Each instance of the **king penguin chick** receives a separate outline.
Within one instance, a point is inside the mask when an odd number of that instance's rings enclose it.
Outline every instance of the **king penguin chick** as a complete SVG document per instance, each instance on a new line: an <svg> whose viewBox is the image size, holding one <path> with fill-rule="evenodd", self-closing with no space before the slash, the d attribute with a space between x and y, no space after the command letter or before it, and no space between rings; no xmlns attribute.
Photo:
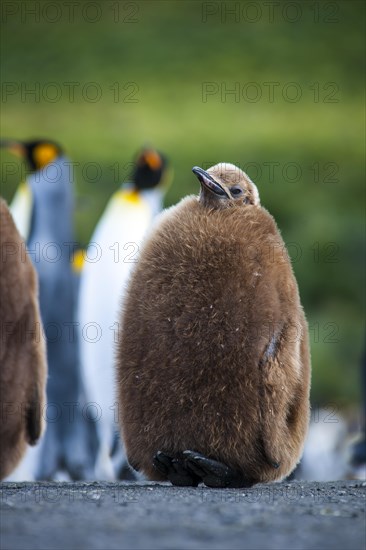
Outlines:
<svg viewBox="0 0 366 550"><path fill-rule="evenodd" d="M24 159L30 172L15 194L10 209L26 243L29 254L38 274L40 307L41 315L47 342L47 355L49 374L47 385L47 400L49 404L46 411L47 428L36 459L32 456L29 460L33 464L19 472L20 478L34 468L30 478L43 479L54 479L59 471L64 470L73 479L88 478L92 468L86 442L88 438L88 427L80 405L81 383L75 325L76 321L76 302L74 278L71 261L72 251L74 244L73 224L74 194L71 164L59 144L47 139L28 141L2 140L1 146ZM27 453L26 460L33 453Z"/></svg>
<svg viewBox="0 0 366 550"><path fill-rule="evenodd" d="M246 174L232 164L220 163L206 171L198 167L192 168L201 185L200 197L189 196L162 214L140 255L139 262L132 274L123 310L117 367L121 430L130 464L152 480L169 480L176 485L196 485L201 482L212 487L240 487L282 479L292 471L300 458L309 421L310 362L307 327L292 269L274 219L260 204L257 188Z"/></svg>
<svg viewBox="0 0 366 550"><path fill-rule="evenodd" d="M163 198L167 185L167 161L162 154L150 148L145 148L138 154L134 167L131 184L125 185L112 196L92 236L81 275L79 298L79 324L82 330L80 341L80 354L84 384L86 388L87 400L98 404L96 428L98 440L98 448L94 475L98 479L113 479L120 477L131 476L120 441L114 441L118 435L117 399L115 393L114 358L114 349L118 334L118 315L120 303L124 298L125 286L132 266L136 263L140 245L154 217L161 211ZM112 453L113 446L118 450ZM114 455L113 462L110 454Z"/></svg>
<svg viewBox="0 0 366 550"><path fill-rule="evenodd" d="M1 405L0 437L1 441L0 454L0 480L10 474L19 462L27 449L27 444L35 445L43 430L43 410L45 403L46 374L47 372L44 340L42 336L41 323L38 302L38 291L36 273L26 252L25 245L15 225L5 201L0 198L0 240L1 260L0 283L0 329L1 337L0 360Z"/></svg>

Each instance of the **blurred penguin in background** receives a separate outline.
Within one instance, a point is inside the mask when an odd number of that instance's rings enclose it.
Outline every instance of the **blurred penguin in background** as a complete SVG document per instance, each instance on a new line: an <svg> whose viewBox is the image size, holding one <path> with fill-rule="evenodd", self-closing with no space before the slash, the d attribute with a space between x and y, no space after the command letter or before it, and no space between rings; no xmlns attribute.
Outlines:
<svg viewBox="0 0 366 550"><path fill-rule="evenodd" d="M117 401L115 393L115 376L114 367L118 328L118 313L123 302L124 291L131 269L138 260L139 247L155 216L162 210L164 194L168 186L169 175L165 156L151 148L145 148L137 155L130 183L125 184L112 196L92 236L81 276L79 296L79 324L82 332L80 338L80 356L87 401L97 403L96 424L98 444L95 472L96 479L131 479L131 475L119 435Z"/></svg>
<svg viewBox="0 0 366 550"><path fill-rule="evenodd" d="M88 478L90 455L87 448L87 429L80 408L81 383L78 359L77 333L75 329L75 314L76 310L75 281L71 260L74 245L73 224L74 194L71 164L59 144L49 140L40 139L31 141L2 140L1 146L24 159L30 171L25 182L20 185L10 206L15 222L27 245L28 252L38 274L40 310L46 337L49 372L47 384L46 432L37 457L32 457L35 479L53 479L63 470L72 480Z"/></svg>
<svg viewBox="0 0 366 550"><path fill-rule="evenodd" d="M328 407L320 408L317 406L312 408L312 416L302 458L300 463L294 474L295 479L314 481L332 481L340 479L345 479L347 467L346 468L345 445L347 434L347 422L345 418L335 406L331 405Z"/></svg>
<svg viewBox="0 0 366 550"><path fill-rule="evenodd" d="M349 451L349 461L351 473L350 472L350 477L357 479L365 479L366 475L366 350L365 350L362 357L361 366L362 399L361 405L360 424L360 429L358 434Z"/></svg>
<svg viewBox="0 0 366 550"><path fill-rule="evenodd" d="M1 260L0 283L0 330L1 336L0 359L1 404L0 435L1 442L0 453L0 480L10 474L19 462L26 451L27 444L35 446L43 430L44 422L42 414L45 403L46 371L46 354L44 340L42 336L38 299L37 276L25 249L25 245L16 227L5 201L0 198L0 236Z"/></svg>
<svg viewBox="0 0 366 550"><path fill-rule="evenodd" d="M308 435L306 440L302 460L293 474L293 479L312 481L331 481L345 479L366 479L366 351L365 349L360 364L360 382L362 386L362 396L361 407L354 407L342 410L336 403L330 403L321 407L313 404Z"/></svg>
<svg viewBox="0 0 366 550"><path fill-rule="evenodd" d="M366 447L362 421L358 410L341 411L334 403L322 408L316 406L312 408L312 416L302 458L300 463L293 476L294 479L312 481L331 481L347 479L366 479Z"/></svg>
<svg viewBox="0 0 366 550"><path fill-rule="evenodd" d="M360 381L362 385L362 397L361 408L342 409L334 403L319 409L315 404L312 408L311 421L302 459L294 474L294 479L316 481L331 481L343 479L366 479L366 426L365 422L366 390L366 352L364 351L360 366Z"/></svg>

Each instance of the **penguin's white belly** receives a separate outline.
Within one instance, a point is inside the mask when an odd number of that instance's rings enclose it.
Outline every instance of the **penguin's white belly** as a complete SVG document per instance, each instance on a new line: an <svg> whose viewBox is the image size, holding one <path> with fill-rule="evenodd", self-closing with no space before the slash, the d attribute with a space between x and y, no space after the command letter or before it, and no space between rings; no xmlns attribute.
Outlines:
<svg viewBox="0 0 366 550"><path fill-rule="evenodd" d="M88 402L93 402L95 414L99 416L97 428L101 445L106 453L112 446L114 434L118 429L118 413L115 393L114 370L115 352L118 330L118 315L127 281L131 270L138 260L139 248L145 233L151 222L151 214L145 203L141 202L137 207L120 208L112 203L98 225L90 242L80 282L79 305L79 325L81 332L80 347L82 376Z"/></svg>
<svg viewBox="0 0 366 550"><path fill-rule="evenodd" d="M33 203L32 194L29 185L25 182L20 184L16 192L10 205L10 210L18 230L24 240L27 241L30 231Z"/></svg>

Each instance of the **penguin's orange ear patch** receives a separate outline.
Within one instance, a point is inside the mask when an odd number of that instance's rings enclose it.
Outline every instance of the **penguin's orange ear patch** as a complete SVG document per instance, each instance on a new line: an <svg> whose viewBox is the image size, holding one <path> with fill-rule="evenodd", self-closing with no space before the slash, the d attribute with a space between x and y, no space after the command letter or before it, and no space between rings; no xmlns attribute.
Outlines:
<svg viewBox="0 0 366 550"><path fill-rule="evenodd" d="M155 151L151 151L144 152L143 159L146 163L152 170L156 170L162 167L162 160L158 153Z"/></svg>
<svg viewBox="0 0 366 550"><path fill-rule="evenodd" d="M58 154L57 148L52 144L45 143L40 145L36 146L33 152L33 156L34 162L37 168L42 168L57 158Z"/></svg>

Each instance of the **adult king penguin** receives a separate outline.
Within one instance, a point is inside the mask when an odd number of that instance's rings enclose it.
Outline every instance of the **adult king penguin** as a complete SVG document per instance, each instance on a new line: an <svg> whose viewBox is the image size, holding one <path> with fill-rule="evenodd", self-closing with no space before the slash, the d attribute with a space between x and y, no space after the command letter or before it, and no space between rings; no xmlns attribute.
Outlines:
<svg viewBox="0 0 366 550"><path fill-rule="evenodd" d="M41 434L44 426L43 413L45 402L46 372L46 355L39 310L37 279L35 271L25 249L25 244L18 232L5 201L0 198L0 242L1 260L0 283L0 332L1 336L0 359L1 404L0 437L1 441L0 454L0 480L10 474L25 453L28 444L35 445Z"/></svg>
<svg viewBox="0 0 366 550"><path fill-rule="evenodd" d="M200 197L190 196L162 214L141 252L139 262L132 275L123 312L117 363L121 429L129 463L152 480L169 480L176 485L196 485L200 482L213 487L239 487L282 479L290 473L299 460L308 426L309 408L310 364L307 327L294 275L275 221L260 204L257 188L246 174L232 164L220 163L206 171L198 167L192 168L201 185Z"/></svg>
<svg viewBox="0 0 366 550"><path fill-rule="evenodd" d="M95 412L98 446L95 473L96 479L112 479L131 475L126 463L125 454L118 440L118 421L117 398L115 392L114 352L118 334L118 316L119 308L124 299L125 286L132 266L137 262L139 247L154 217L161 211L163 198L167 185L167 163L164 156L152 148L145 148L138 154L134 167L131 184L123 185L111 198L91 238L81 276L79 298L79 322L82 332L80 340L80 353L83 377L88 402L95 403ZM111 458L113 448L118 450L114 453L115 459Z"/></svg>
<svg viewBox="0 0 366 550"><path fill-rule="evenodd" d="M33 475L36 479L53 479L62 469L73 479L89 477L89 454L85 443L87 430L80 408L80 377L75 325L76 308L75 281L71 262L72 250L74 245L73 224L74 193L71 163L57 143L44 139L28 141L2 140L1 146L22 157L26 162L30 171L25 183L21 184L10 207L16 222L26 241L28 251L38 274L40 309L47 342L47 356L49 372L47 386L46 433L39 450Z"/></svg>

